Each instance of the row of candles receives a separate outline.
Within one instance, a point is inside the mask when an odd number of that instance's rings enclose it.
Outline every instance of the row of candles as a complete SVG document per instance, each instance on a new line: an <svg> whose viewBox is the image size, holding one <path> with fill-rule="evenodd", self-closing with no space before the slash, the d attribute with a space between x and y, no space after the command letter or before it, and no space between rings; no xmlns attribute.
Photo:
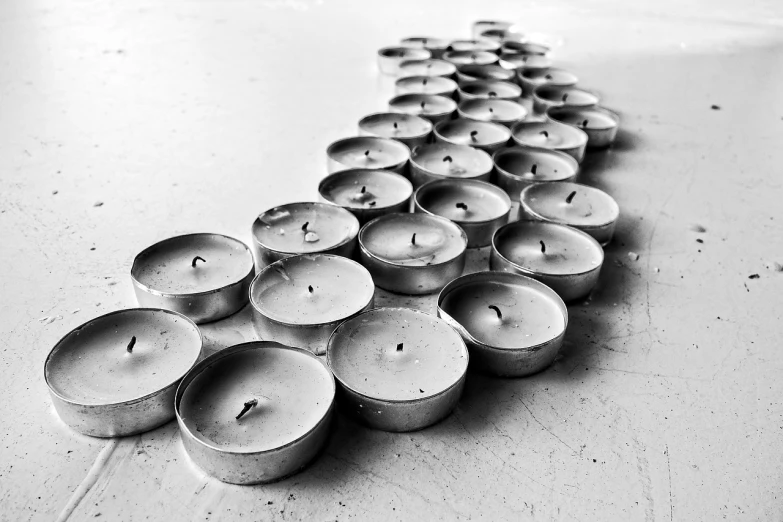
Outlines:
<svg viewBox="0 0 783 522"><path fill-rule="evenodd" d="M335 141L327 150L329 175L317 187L322 201L285 204L261 213L252 225L252 248L231 237L204 233L173 237L144 249L134 260L130 274L140 308L117 311L94 319L70 332L54 346L45 363L45 376L57 414L74 430L97 437L124 436L152 429L176 417L188 455L206 472L226 482L242 484L274 481L302 469L325 444L336 396L346 409L371 427L391 431L417 430L439 421L453 410L463 390L468 365L499 376L527 376L552 363L563 341L568 320L565 302L585 297L595 285L619 212L616 202L601 190L575 183L586 148L610 145L619 125L615 114L597 107L598 95L575 87L576 76L552 67L545 47L526 42L509 24L481 21L473 25L480 38L447 43L434 38L409 38L398 47L379 50L380 71L401 76L388 112L369 115L358 123L360 136ZM239 311L250 301L258 341L232 346L202 360L202 337L197 324L221 319ZM437 293L437 317L409 308L373 308L376 286L395 293L415 295ZM489 271L462 276L467 248L491 246ZM533 110L545 117L531 118L520 99L533 96ZM519 220L511 219L512 200L519 202Z"/></svg>

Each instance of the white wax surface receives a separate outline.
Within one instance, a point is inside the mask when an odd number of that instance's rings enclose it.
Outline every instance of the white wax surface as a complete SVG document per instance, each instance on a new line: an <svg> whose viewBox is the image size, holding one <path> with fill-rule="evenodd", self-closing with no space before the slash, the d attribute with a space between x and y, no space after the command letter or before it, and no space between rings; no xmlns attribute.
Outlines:
<svg viewBox="0 0 783 522"><path fill-rule="evenodd" d="M433 127L432 123L425 119L411 114L387 112L368 115L360 120L359 127L363 132L376 136L388 138L411 138L424 136L428 134L432 131Z"/></svg>
<svg viewBox="0 0 783 522"><path fill-rule="evenodd" d="M436 135L449 142L463 145L474 146L480 146L493 145L507 142L510 138L511 134L509 128L492 123L466 119L458 119L439 123L435 129Z"/></svg>
<svg viewBox="0 0 783 522"><path fill-rule="evenodd" d="M465 373L468 361L466 348L460 335L443 321L433 316L409 309L397 308L386 309L382 308L367 312L341 325L330 340L327 357L336 378L349 388L363 395L386 401L409 401L434 396L456 384ZM403 344L402 351L396 351L399 343Z"/></svg>
<svg viewBox="0 0 783 522"><path fill-rule="evenodd" d="M565 70L553 68L547 69L528 69L521 71L521 76L527 81L535 84L572 85L576 84L578 79L575 75Z"/></svg>
<svg viewBox="0 0 783 522"><path fill-rule="evenodd" d="M535 273L555 275L578 274L587 272L598 267L603 259L603 251L599 244L582 232L566 226L542 222L528 221L519 221L499 230L494 239L494 245L502 256L516 264ZM546 252L542 254L540 241L544 241Z"/></svg>
<svg viewBox="0 0 783 522"><path fill-rule="evenodd" d="M440 76L430 76L419 75L415 76L410 76L398 79L395 83L396 94L420 94L443 95L449 95L457 90L457 84L453 80Z"/></svg>
<svg viewBox="0 0 783 522"><path fill-rule="evenodd" d="M535 96L548 101L561 103L567 106L589 106L597 104L599 100L597 96L587 91L572 87L543 86L535 90Z"/></svg>
<svg viewBox="0 0 783 522"><path fill-rule="evenodd" d="M59 343L47 361L45 372L49 383L59 396L76 403L94 405L119 403L141 398L164 389L182 378L198 359L202 344L198 328L180 315L161 310L141 309L128 309L94 319L71 332ZM129 354L127 348L134 335L137 341Z"/></svg>
<svg viewBox="0 0 783 522"><path fill-rule="evenodd" d="M496 54L488 51L474 50L459 51L455 50L451 51L447 51L443 56L443 59L457 65L474 64L483 65L492 64L496 62L498 58Z"/></svg>
<svg viewBox="0 0 783 522"><path fill-rule="evenodd" d="M417 202L423 209L456 222L482 222L498 218L510 211L510 201L506 193L494 185L482 181L466 180L442 180L433 182L421 188L417 194ZM467 209L457 206L458 202L466 205Z"/></svg>
<svg viewBox="0 0 783 522"><path fill-rule="evenodd" d="M573 226L584 227L602 226L615 221L619 214L619 207L612 197L599 189L571 182L533 184L522 191L521 200L523 205L539 216L551 221ZM566 200L572 192L576 193L569 204Z"/></svg>
<svg viewBox="0 0 783 522"><path fill-rule="evenodd" d="M518 121L524 119L527 115L527 110L520 104L510 100L492 99L473 99L463 101L459 106L460 113L463 117L481 121L500 122L505 122Z"/></svg>
<svg viewBox="0 0 783 522"><path fill-rule="evenodd" d="M465 178L476 177L487 172L491 171L493 164L492 159L486 152L464 145L458 145L447 143L433 143L419 148L412 154L411 161L426 171L439 175L458 178ZM446 157L452 158L450 162Z"/></svg>
<svg viewBox="0 0 783 522"><path fill-rule="evenodd" d="M273 208L261 214L254 223L252 233L259 243L269 249L279 252L294 254L324 251L346 243L358 234L359 222L349 211L329 204L309 203L293 203ZM301 228L307 222L307 233Z"/></svg>
<svg viewBox="0 0 783 522"><path fill-rule="evenodd" d="M349 168L367 168L378 169L393 168L408 160L410 151L404 144L390 139L371 136L361 136L342 139L333 143L327 150L328 156L333 160Z"/></svg>
<svg viewBox="0 0 783 522"><path fill-rule="evenodd" d="M520 143L528 146L552 149L567 149L582 146L585 142L585 136L577 129L565 124L555 121L548 120L546 121L540 121L522 122L514 127L513 132L514 138Z"/></svg>
<svg viewBox="0 0 783 522"><path fill-rule="evenodd" d="M515 73L497 65L492 64L486 65L466 64L458 67L458 71L462 74L475 80L491 80L512 81Z"/></svg>
<svg viewBox="0 0 783 522"><path fill-rule="evenodd" d="M510 82L493 80L478 80L474 82L468 82L461 86L461 90L468 95L492 98L516 98L521 96L521 90L519 86Z"/></svg>
<svg viewBox="0 0 783 522"><path fill-rule="evenodd" d="M565 327L565 318L560 307L553 297L543 292L538 287L504 282L475 281L456 288L445 296L440 306L450 316L467 330L475 339L487 345L498 348L516 349L536 346L549 341L561 334ZM501 312L502 318L498 318L496 311L488 306L496 306Z"/></svg>
<svg viewBox="0 0 783 522"><path fill-rule="evenodd" d="M558 153L542 150L525 149L520 147L506 149L495 155L495 162L498 168L511 174L530 181L560 181L574 176L576 171L570 157L565 157ZM535 174L532 172L535 165Z"/></svg>
<svg viewBox="0 0 783 522"><path fill-rule="evenodd" d="M374 284L368 271L357 263L344 257L328 255L307 255L286 258L264 269L252 284L250 291L251 301L262 314L281 323L303 325L324 324L340 320L358 312L369 304L374 294Z"/></svg>
<svg viewBox="0 0 783 522"><path fill-rule="evenodd" d="M323 181L319 187L320 194L328 201L342 207L359 209L382 208L396 205L408 200L412 194L412 186L410 182L400 175L392 172L377 170L352 169L332 174Z"/></svg>
<svg viewBox="0 0 783 522"><path fill-rule="evenodd" d="M400 112L409 114L435 116L451 113L456 110L456 103L451 99L444 96L424 94L404 94L392 98L389 103L389 110L393 112Z"/></svg>
<svg viewBox="0 0 783 522"><path fill-rule="evenodd" d="M553 113L553 117L566 124L573 125L582 128L598 130L612 128L618 125L617 119L612 115L600 109L588 108L562 108Z"/></svg>
<svg viewBox="0 0 783 522"><path fill-rule="evenodd" d="M452 50L457 51L469 52L474 51L481 51L496 52L500 47L500 43L487 39L470 39L468 40L456 40L451 42L450 46Z"/></svg>
<svg viewBox="0 0 783 522"><path fill-rule="evenodd" d="M361 231L360 242L372 255L386 262L403 266L426 266L444 263L458 257L466 249L467 241L461 229L455 224L445 219L418 213L400 214L387 215L370 222ZM413 234L416 234L415 244L411 242Z"/></svg>
<svg viewBox="0 0 783 522"><path fill-rule="evenodd" d="M456 71L456 66L448 61L436 59L426 59L424 60L414 60L402 62L399 68L399 72L400 76L429 76L433 77L453 75Z"/></svg>
<svg viewBox="0 0 783 522"><path fill-rule="evenodd" d="M281 347L264 347L232 353L218 360L193 379L185 390L180 401L179 411L183 421L192 434L204 442L222 449L240 452L259 452L281 447L298 439L310 432L326 415L334 397L334 384L326 367L319 361L302 352ZM242 410L245 402L257 399L259 403L239 419L235 418Z"/></svg>
<svg viewBox="0 0 783 522"><path fill-rule="evenodd" d="M148 248L137 256L132 267L131 274L138 282L155 291L170 294L188 294L213 291L238 282L247 277L253 267L253 258L249 249L242 243L232 238L216 234L193 234L170 238ZM202 257L205 261L198 260L194 268L193 261L195 256Z"/></svg>

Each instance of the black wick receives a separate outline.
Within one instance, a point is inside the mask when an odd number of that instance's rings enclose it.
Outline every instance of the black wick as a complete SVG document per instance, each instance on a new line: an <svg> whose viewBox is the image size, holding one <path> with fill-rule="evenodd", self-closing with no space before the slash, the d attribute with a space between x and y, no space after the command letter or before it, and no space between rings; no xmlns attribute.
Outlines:
<svg viewBox="0 0 783 522"><path fill-rule="evenodd" d="M562 101L564 102L566 101L568 97L568 93L564 93L562 97Z"/></svg>
<svg viewBox="0 0 783 522"><path fill-rule="evenodd" d="M424 78L422 81L422 85L426 86L428 82L428 78Z"/></svg>
<svg viewBox="0 0 783 522"><path fill-rule="evenodd" d="M425 108L425 101L422 101L420 105L422 110Z"/></svg>
<svg viewBox="0 0 783 522"><path fill-rule="evenodd" d="M413 233L411 240L411 244L415 245L416 243L416 233Z"/></svg>
<svg viewBox="0 0 783 522"><path fill-rule="evenodd" d="M478 131L476 130L474 130L470 132L470 136L472 140L476 141L476 137L478 133Z"/></svg>
<svg viewBox="0 0 783 522"><path fill-rule="evenodd" d="M496 97L497 95L498 94L494 91L489 91L488 94L489 97Z"/></svg>
<svg viewBox="0 0 783 522"><path fill-rule="evenodd" d="M309 293L313 293L314 290L312 286L310 285L309 284L308 289Z"/></svg>
<svg viewBox="0 0 783 522"><path fill-rule="evenodd" d="M132 352L137 340L136 336L132 336L132 337L126 349L128 353L132 353Z"/></svg>
<svg viewBox="0 0 783 522"><path fill-rule="evenodd" d="M588 123L588 119L586 119L582 122L582 126L584 127L587 127Z"/></svg>
<svg viewBox="0 0 783 522"><path fill-rule="evenodd" d="M533 164L531 168L531 173L534 175L536 175L537 171L537 164Z"/></svg>
<svg viewBox="0 0 783 522"><path fill-rule="evenodd" d="M488 308L493 310L496 312L498 319L502 319L502 314L500 310L497 306L493 305L489 305Z"/></svg>
<svg viewBox="0 0 783 522"><path fill-rule="evenodd" d="M364 154L367 157L369 157L370 151L368 150L366 150Z"/></svg>
<svg viewBox="0 0 783 522"><path fill-rule="evenodd" d="M541 251L542 253L546 253L546 249L545 244L542 239L541 241L540 239Z"/></svg>
<svg viewBox="0 0 783 522"><path fill-rule="evenodd" d="M393 126L396 130L398 128L398 124L397 122L393 122Z"/></svg>
<svg viewBox="0 0 783 522"><path fill-rule="evenodd" d="M362 186L361 191L360 191L363 195L366 191L366 186Z"/></svg>
<svg viewBox="0 0 783 522"><path fill-rule="evenodd" d="M488 108L489 112L493 113L494 111L495 110L491 107Z"/></svg>
<svg viewBox="0 0 783 522"><path fill-rule="evenodd" d="M540 134L547 138L549 137L548 131L544 130L543 130L539 132L541 133Z"/></svg>
<svg viewBox="0 0 783 522"><path fill-rule="evenodd" d="M566 203L570 204L576 194L576 191L573 191L568 195L566 199Z"/></svg>
<svg viewBox="0 0 783 522"><path fill-rule="evenodd" d="M453 160L451 156L448 155L443 158L444 163L445 162L452 162Z"/></svg>
<svg viewBox="0 0 783 522"><path fill-rule="evenodd" d="M197 256L193 258L192 263L192 267L196 268L197 261L207 262L206 261L206 260L199 256Z"/></svg>
<svg viewBox="0 0 783 522"><path fill-rule="evenodd" d="M306 233L309 231L307 229L309 225L309 222L306 222L302 225L301 230Z"/></svg>
<svg viewBox="0 0 783 522"><path fill-rule="evenodd" d="M238 420L246 414L251 408L255 407L258 403L258 399L252 399L252 400L245 402L243 408L240 413L236 416L236 420Z"/></svg>
<svg viewBox="0 0 783 522"><path fill-rule="evenodd" d="M545 77L545 79L550 80L554 79L553 78L551 74L546 74Z"/></svg>
<svg viewBox="0 0 783 522"><path fill-rule="evenodd" d="M459 208L466 211L468 210L468 205L463 202L457 202L455 206L458 208Z"/></svg>
<svg viewBox="0 0 783 522"><path fill-rule="evenodd" d="M402 352L403 350L403 343L398 343L396 349L397 352Z"/></svg>

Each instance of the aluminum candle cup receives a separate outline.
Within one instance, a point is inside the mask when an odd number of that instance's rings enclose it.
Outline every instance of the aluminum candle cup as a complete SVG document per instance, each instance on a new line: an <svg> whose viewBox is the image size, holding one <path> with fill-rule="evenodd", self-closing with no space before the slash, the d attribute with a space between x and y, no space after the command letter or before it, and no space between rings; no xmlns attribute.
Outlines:
<svg viewBox="0 0 783 522"><path fill-rule="evenodd" d="M501 53L510 53L525 54L531 56L547 56L551 49L547 46L532 42L510 40L506 40L502 42Z"/></svg>
<svg viewBox="0 0 783 522"><path fill-rule="evenodd" d="M482 65L468 64L459 66L456 73L457 81L461 84L481 80L514 81L515 73L498 65Z"/></svg>
<svg viewBox="0 0 783 522"><path fill-rule="evenodd" d="M290 257L268 266L257 275L250 287L250 301L253 307L253 326L261 339L273 339L288 345L305 348L318 355L323 354L330 335L341 322L373 306L375 285L368 271L356 262L339 256L321 254Z"/></svg>
<svg viewBox="0 0 783 522"><path fill-rule="evenodd" d="M533 106L535 111L542 114L552 107L583 108L589 108L599 104L599 97L594 93L574 87L557 87L549 85L543 85L534 89L533 94Z"/></svg>
<svg viewBox="0 0 783 522"><path fill-rule="evenodd" d="M458 114L460 118L497 123L510 127L526 118L528 114L527 109L520 104L516 102L508 100L488 99L474 99L461 102L458 107Z"/></svg>
<svg viewBox="0 0 783 522"><path fill-rule="evenodd" d="M410 37L401 40L400 45L403 47L415 48L428 50L434 58L439 58L446 50L449 46L449 42L443 39L428 37Z"/></svg>
<svg viewBox="0 0 783 522"><path fill-rule="evenodd" d="M403 143L410 148L427 143L433 129L433 124L428 120L415 115L399 113L377 113L366 116L358 122L359 134L394 139Z"/></svg>
<svg viewBox="0 0 783 522"><path fill-rule="evenodd" d="M183 314L198 323L212 321L226 317L240 310L247 302L247 292L254 275L253 254L245 244L233 238L217 234L200 233L173 237L149 246L135 257L131 270L131 276L137 300L141 307L169 309Z"/></svg>
<svg viewBox="0 0 783 522"><path fill-rule="evenodd" d="M521 42L526 40L525 36L512 28L506 29L494 28L490 28L478 34L478 39L488 39L502 43L510 41L517 41Z"/></svg>
<svg viewBox="0 0 783 522"><path fill-rule="evenodd" d="M446 283L462 274L465 264L465 251L467 247L467 238L463 229L448 219L426 214L387 214L367 223L362 229L359 237L361 262L369 270L376 285L388 291L411 295L432 293L442 288Z"/></svg>
<svg viewBox="0 0 783 522"><path fill-rule="evenodd" d="M438 315L461 334L469 349L471 367L499 376L521 377L539 372L550 365L554 360L562 345L568 321L568 313L564 302L551 288L531 278L517 274L501 272L480 272L460 277L447 285L438 295Z"/></svg>
<svg viewBox="0 0 783 522"><path fill-rule="evenodd" d="M425 60L414 60L402 62L399 67L399 76L403 77L416 76L441 77L452 77L456 72L456 66L448 61L437 59L427 59Z"/></svg>
<svg viewBox="0 0 783 522"><path fill-rule="evenodd" d="M327 361L340 385L339 400L347 411L372 428L386 431L403 432L418 430L434 424L449 415L456 405L463 391L468 363L468 351L462 338L452 327L436 317L417 310L402 308L378 308L364 313L342 324L330 338L327 353Z"/></svg>
<svg viewBox="0 0 783 522"><path fill-rule="evenodd" d="M493 239L490 260L490 270L517 273L531 277L549 286L566 302L587 296L596 284L604 257L603 249L597 241L584 232L568 226L536 221L517 221L504 226L497 231Z"/></svg>
<svg viewBox="0 0 783 522"><path fill-rule="evenodd" d="M508 144L511 134L510 130L504 126L492 123L467 119L458 119L439 123L435 128L434 134L436 142L442 142L455 144L466 145L491 153Z"/></svg>
<svg viewBox="0 0 783 522"><path fill-rule="evenodd" d="M416 148L412 153L410 174L414 189L427 182L439 179L453 178L462 179L476 179L484 181L489 181L493 166L492 158L485 152L466 145L457 145L449 143L434 143Z"/></svg>
<svg viewBox="0 0 783 522"><path fill-rule="evenodd" d="M578 82L578 78L573 74L562 69L553 68L541 69L524 68L517 70L517 80L522 88L523 92L525 96L531 96L535 88L544 85L559 87L569 87L574 85Z"/></svg>
<svg viewBox="0 0 783 522"><path fill-rule="evenodd" d="M509 196L499 187L483 181L446 179L429 182L417 189L414 195L414 211L440 216L449 219L459 225L466 233L469 248L490 246L494 232L508 222L511 203Z"/></svg>
<svg viewBox="0 0 783 522"><path fill-rule="evenodd" d="M340 206L351 212L363 224L381 215L391 213L408 211L413 190L411 183L401 175L388 171L357 169L350 169L329 175L320 182L318 188L321 199L325 202Z"/></svg>
<svg viewBox="0 0 783 522"><path fill-rule="evenodd" d="M556 107L548 110L547 115L550 119L574 126L585 132L588 137L587 146L591 148L601 148L610 146L615 140L619 126L619 118L615 113L599 107L589 108L576 108Z"/></svg>
<svg viewBox="0 0 783 522"><path fill-rule="evenodd" d="M514 24L508 21L490 20L480 20L473 23L472 28L472 34L474 38L476 38L487 30L495 30L506 31L511 30Z"/></svg>
<svg viewBox="0 0 783 522"><path fill-rule="evenodd" d="M520 197L520 219L531 219L568 225L581 230L590 235L604 247L611 241L619 214L619 207L613 198L599 189L570 182L546 183L529 186L522 190Z"/></svg>
<svg viewBox="0 0 783 522"><path fill-rule="evenodd" d="M210 475L224 482L239 484L266 483L282 479L299 471L320 452L328 438L336 388L333 376L324 363L308 352L273 342L262 341L235 345L212 355L194 367L182 381L176 395L176 411L183 444L192 461Z"/></svg>
<svg viewBox="0 0 783 522"><path fill-rule="evenodd" d="M581 162L584 157L588 140L588 135L576 127L551 120L543 121L520 122L512 128L512 140L520 146L542 148L565 153L573 157L577 162Z"/></svg>
<svg viewBox="0 0 783 522"><path fill-rule="evenodd" d="M288 204L273 208L259 215L252 227L254 250L257 267L262 268L281 259L295 255L323 253L352 257L356 249L356 239L360 226L356 217L345 209L325 203L306 202Z"/></svg>
<svg viewBox="0 0 783 522"><path fill-rule="evenodd" d="M429 50L419 48L399 47L385 47L378 50L378 65L379 69L383 74L392 75L397 75L399 72L399 66L403 61L428 59L432 56Z"/></svg>
<svg viewBox="0 0 783 522"><path fill-rule="evenodd" d="M460 85L457 92L460 99L462 101L480 98L487 99L502 99L515 101L520 99L522 95L522 91L519 86L510 82L489 80L479 80L472 82L468 82Z"/></svg>
<svg viewBox="0 0 783 522"><path fill-rule="evenodd" d="M496 63L499 60L497 54L487 51L455 51L448 51L443 54L443 59L457 66L470 64L481 65L488 65Z"/></svg>
<svg viewBox="0 0 783 522"><path fill-rule="evenodd" d="M434 124L445 120L452 119L456 110L456 102L453 100L444 96L425 94L404 94L393 97L389 102L389 110L393 112L417 115L427 119Z"/></svg>
<svg viewBox="0 0 783 522"><path fill-rule="evenodd" d="M457 88L457 83L450 79L440 76L411 76L398 79L395 83L395 90L396 94L420 94L439 95L451 98L455 95Z"/></svg>
<svg viewBox="0 0 783 522"><path fill-rule="evenodd" d="M498 42L488 39L469 39L467 40L456 40L451 42L450 46L450 50L457 51L466 51L473 52L478 51L489 52L497 54L499 51L501 44Z"/></svg>
<svg viewBox="0 0 783 522"><path fill-rule="evenodd" d="M504 68L515 71L522 70L547 70L552 67L552 62L550 58L546 56L525 54L521 53L501 53L498 64Z"/></svg>
<svg viewBox="0 0 783 522"><path fill-rule="evenodd" d="M410 149L401 142L387 138L371 136L359 136L346 138L333 142L327 149L327 167L329 173L350 168L389 170L405 175L408 160L410 156Z"/></svg>
<svg viewBox="0 0 783 522"><path fill-rule="evenodd" d="M497 151L493 157L498 185L505 190L512 200L518 201L519 195L522 189L531 184L545 182L575 181L579 170L578 163L569 155L554 151L523 147L513 147Z"/></svg>
<svg viewBox="0 0 783 522"><path fill-rule="evenodd" d="M132 435L153 429L174 418L174 395L178 383L197 361L202 351L202 335L193 321L176 312L158 309L139 308L116 311L90 320L64 336L49 353L44 366L44 375L54 405L59 417L75 431L95 437L116 437Z"/></svg>

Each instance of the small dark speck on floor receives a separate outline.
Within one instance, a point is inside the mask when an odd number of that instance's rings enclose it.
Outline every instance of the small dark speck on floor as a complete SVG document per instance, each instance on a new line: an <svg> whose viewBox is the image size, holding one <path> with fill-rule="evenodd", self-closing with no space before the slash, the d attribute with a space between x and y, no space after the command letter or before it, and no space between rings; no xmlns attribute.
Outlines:
<svg viewBox="0 0 783 522"><path fill-rule="evenodd" d="M707 231L707 229L701 225L699 224L695 224L691 226L691 228L694 232L703 233Z"/></svg>
<svg viewBox="0 0 783 522"><path fill-rule="evenodd" d="M58 190L53 190L52 193L52 195L56 195L58 194Z"/></svg>
<svg viewBox="0 0 783 522"><path fill-rule="evenodd" d="M721 110L721 107L717 105L713 104L712 106L711 104L711 109L714 110Z"/></svg>
<svg viewBox="0 0 783 522"><path fill-rule="evenodd" d="M696 242L702 244L704 243L703 239L698 238L697 240L696 238Z"/></svg>
<svg viewBox="0 0 783 522"><path fill-rule="evenodd" d="M95 207L99 207L103 206L104 203L101 201L96 201L93 206Z"/></svg>
<svg viewBox="0 0 783 522"><path fill-rule="evenodd" d="M95 251L96 249L96 247L91 247L90 249L91 251Z"/></svg>
<svg viewBox="0 0 783 522"><path fill-rule="evenodd" d="M760 277L760 275L758 274L750 274L752 275L748 276L748 279L759 279Z"/></svg>

